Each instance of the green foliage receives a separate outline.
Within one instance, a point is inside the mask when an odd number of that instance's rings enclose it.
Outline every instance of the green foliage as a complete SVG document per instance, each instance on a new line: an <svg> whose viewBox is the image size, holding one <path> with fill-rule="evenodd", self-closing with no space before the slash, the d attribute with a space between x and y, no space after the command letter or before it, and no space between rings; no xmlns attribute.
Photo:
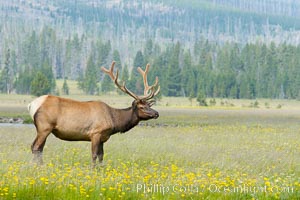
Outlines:
<svg viewBox="0 0 300 200"><path fill-rule="evenodd" d="M129 79L129 74L128 67L129 66L125 65L122 70L121 77L121 81L123 82L127 82Z"/></svg>
<svg viewBox="0 0 300 200"><path fill-rule="evenodd" d="M103 44L102 40L98 40L96 45L97 55L97 64L98 66L102 66L106 64L107 63L107 59L109 55L109 54L111 51L111 44L109 40L104 43Z"/></svg>
<svg viewBox="0 0 300 200"><path fill-rule="evenodd" d="M106 74L103 78L102 82L101 83L101 91L104 93L106 93L110 91L114 90L114 86L113 82L109 76L107 75Z"/></svg>
<svg viewBox="0 0 300 200"><path fill-rule="evenodd" d="M144 53L145 57L145 63L149 63L151 59L152 57L153 59L154 47L153 42L150 38L149 41L148 39L145 45Z"/></svg>
<svg viewBox="0 0 300 200"><path fill-rule="evenodd" d="M256 99L254 102L251 102L249 107L255 108L259 108L259 103Z"/></svg>
<svg viewBox="0 0 300 200"><path fill-rule="evenodd" d="M46 76L51 87L51 93L55 92L55 77L68 77L72 80L78 80L79 88L89 94L99 94L98 84L101 80L101 92L105 93L115 90L114 85L108 76L101 73L100 66L109 67L112 60L116 60L116 69L120 70L119 79L126 82L128 88L138 94L143 94L143 84L141 75L137 72L137 67L145 68L146 64L150 62L151 68L148 75L149 84L153 84L157 75L161 89L161 95L170 96L181 96L195 98L201 93L208 98L244 98L248 99L267 98L300 99L300 73L299 69L300 61L300 46L283 43L272 43L268 44L260 42L244 44L229 42L220 44L201 38L195 42L192 49L179 42L166 44L159 44L150 39L145 42L143 51L132 49L129 54L135 54L132 68L128 69L129 63L133 62L131 58L124 57L125 53L121 48L112 50L112 44L108 41L103 41L99 38L92 42L86 38L89 36L75 34L65 39L59 39L55 30L49 27L45 27L39 32L33 31L25 36L20 47L7 48L1 59L0 82L0 92L5 93L15 92L19 94L29 94L32 82L38 71Z"/></svg>
<svg viewBox="0 0 300 200"><path fill-rule="evenodd" d="M182 83L181 84L182 79L182 75L180 66L179 65L179 58L181 49L179 41L175 46L170 49L170 59L168 65L167 74L167 87L168 91L167 92L167 96L180 96L182 93L181 89Z"/></svg>
<svg viewBox="0 0 300 200"><path fill-rule="evenodd" d="M42 66L41 71L47 78L50 84L51 90L53 92L55 90L56 84L54 76L51 65L49 60L46 59L44 63L42 63Z"/></svg>
<svg viewBox="0 0 300 200"><path fill-rule="evenodd" d="M19 94L30 94L30 88L33 77L31 73L27 72L30 70L26 70L25 68L25 70L20 72L19 75L20 76L16 79L15 86L16 92Z"/></svg>
<svg viewBox="0 0 300 200"><path fill-rule="evenodd" d="M69 87L67 83L67 78L65 78L63 84L62 88L63 94L68 95L69 95Z"/></svg>
<svg viewBox="0 0 300 200"><path fill-rule="evenodd" d="M190 51L188 51L184 53L183 67L182 72L182 88L183 86L184 95L189 97L190 98L194 98L195 96L195 92L197 89L196 87L195 89L196 83L196 79L194 69L192 65L192 57Z"/></svg>
<svg viewBox="0 0 300 200"><path fill-rule="evenodd" d="M259 199L267 200L276 199L299 199L299 138L299 115L291 110L286 110L284 115L280 112L268 112L261 110L256 113L243 109L234 111L228 114L228 110L179 109L169 109L163 113L159 121L150 121L130 131L130 135L121 136L116 134L108 141L104 147L107 153L104 159L105 164L91 169L90 149L88 144L84 142L64 142L54 137L48 137L45 151L44 166L35 165L29 162L30 158L29 145L32 141L32 126L3 126L0 130L0 136L3 142L0 143L1 157L1 173L0 182L4 183L1 187L1 199L20 199L24 200L39 199L144 199L154 198L159 199ZM141 185L147 178L146 189L150 188L146 195L143 190L136 191L137 185ZM157 192L150 191L153 182L159 182L161 190ZM280 156L280 163L273 159ZM174 184L176 191L171 191ZM272 188L277 191L271 193ZM19 148L16 152L16 143ZM171 187L167 192L166 187Z"/></svg>
<svg viewBox="0 0 300 200"><path fill-rule="evenodd" d="M80 73L78 76L77 81L77 85L78 89L85 91L84 90L84 86L85 88L84 81L84 77L83 73Z"/></svg>
<svg viewBox="0 0 300 200"><path fill-rule="evenodd" d="M129 79L129 73L127 65L125 65L122 70L121 77L121 81L122 85L124 82L125 84L128 83ZM120 94L122 95L125 93L123 92L122 91L118 89L117 91L119 95Z"/></svg>
<svg viewBox="0 0 300 200"><path fill-rule="evenodd" d="M7 69L5 68L1 71L0 76L0 92L2 93L6 93L7 91L7 81L8 83L7 77L8 77L7 73Z"/></svg>
<svg viewBox="0 0 300 200"><path fill-rule="evenodd" d="M209 105L211 106L215 106L216 104L217 103L215 98L209 100Z"/></svg>
<svg viewBox="0 0 300 200"><path fill-rule="evenodd" d="M196 99L200 106L208 106L205 95L203 93L199 93Z"/></svg>
<svg viewBox="0 0 300 200"><path fill-rule="evenodd" d="M31 88L30 86L31 94L35 96L39 96L47 94L51 92L51 84L48 78L41 72L37 72L34 77L31 83Z"/></svg>
<svg viewBox="0 0 300 200"><path fill-rule="evenodd" d="M8 49L5 56L5 61L3 70L1 71L0 78L0 92L9 93L12 87L12 79L13 77L11 73L12 73L12 69L10 65L10 49Z"/></svg>
<svg viewBox="0 0 300 200"><path fill-rule="evenodd" d="M84 90L86 94L95 95L97 92L98 94L97 77L97 73L95 63L94 63L92 55L91 54L88 60L85 75L82 85L83 89Z"/></svg>
<svg viewBox="0 0 300 200"><path fill-rule="evenodd" d="M134 61L132 69L130 76L130 79L128 83L128 87L134 92L137 94L143 94L144 88L143 82L142 78L140 74L137 70L138 67L140 67L143 69L145 69L145 63L144 56L142 52L143 51L137 51Z"/></svg>

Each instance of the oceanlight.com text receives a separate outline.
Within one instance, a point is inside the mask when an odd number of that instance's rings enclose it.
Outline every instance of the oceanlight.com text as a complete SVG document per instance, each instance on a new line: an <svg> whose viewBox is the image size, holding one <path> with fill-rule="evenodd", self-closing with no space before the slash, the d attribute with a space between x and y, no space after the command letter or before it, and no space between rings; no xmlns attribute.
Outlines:
<svg viewBox="0 0 300 200"><path fill-rule="evenodd" d="M215 184L211 184L208 186L204 187L197 185L172 185L152 184L136 184L136 188L135 188L137 193L145 193L143 194L152 193L160 193L164 195L170 193L202 193L206 192L217 193L243 193L247 194L266 193L294 193L295 191L296 190L292 187L268 186L248 186L244 184L237 186L219 186Z"/></svg>

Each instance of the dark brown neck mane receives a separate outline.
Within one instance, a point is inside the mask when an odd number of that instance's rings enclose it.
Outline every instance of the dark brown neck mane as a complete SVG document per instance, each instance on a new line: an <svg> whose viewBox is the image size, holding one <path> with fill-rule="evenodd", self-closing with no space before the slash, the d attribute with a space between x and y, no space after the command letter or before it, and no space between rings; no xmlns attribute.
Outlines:
<svg viewBox="0 0 300 200"><path fill-rule="evenodd" d="M123 109L114 109L114 111L111 116L112 118L112 123L113 125L112 130L113 130L111 134L112 135L119 132L122 133L124 133L128 131L134 127L139 123L140 119L139 119L136 111L131 107Z"/></svg>

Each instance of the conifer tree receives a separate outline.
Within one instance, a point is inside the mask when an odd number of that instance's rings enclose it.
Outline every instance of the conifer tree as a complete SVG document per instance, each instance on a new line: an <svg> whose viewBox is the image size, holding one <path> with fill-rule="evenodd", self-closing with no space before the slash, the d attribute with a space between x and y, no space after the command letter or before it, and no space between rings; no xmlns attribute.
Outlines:
<svg viewBox="0 0 300 200"><path fill-rule="evenodd" d="M168 66L167 77L168 95L169 96L180 96L182 93L181 88L181 84L182 78L181 69L179 65L180 47L180 43L178 42L173 48L171 53L170 62Z"/></svg>
<svg viewBox="0 0 300 200"><path fill-rule="evenodd" d="M128 84L128 88L129 86L131 90L137 94L142 94L143 92L143 84L141 75L138 73L137 68L140 67L144 68L145 66L144 56L142 52L143 51L138 51L136 54L133 65L130 76L130 80Z"/></svg>
<svg viewBox="0 0 300 200"><path fill-rule="evenodd" d="M2 93L6 93L9 94L12 87L12 83L11 78L12 80L11 74L11 70L12 70L10 66L10 49L8 49L5 55L5 61L3 70L1 71L0 78L0 90Z"/></svg>
<svg viewBox="0 0 300 200"><path fill-rule="evenodd" d="M15 85L16 92L19 94L30 94L30 90L31 84L33 77L33 73L29 70L29 66L25 66L24 69L19 70L19 72L14 85Z"/></svg>
<svg viewBox="0 0 300 200"><path fill-rule="evenodd" d="M34 77L31 83L30 91L31 89L31 94L35 96L39 96L43 95L48 94L51 92L51 84L46 76L41 72L37 72Z"/></svg>
<svg viewBox="0 0 300 200"><path fill-rule="evenodd" d="M65 76L63 84L62 89L64 95L69 95L69 87L67 83L67 79Z"/></svg>
<svg viewBox="0 0 300 200"><path fill-rule="evenodd" d="M86 94L95 95L97 92L98 94L97 77L97 72L95 64L93 60L93 56L91 54L88 60L86 69L83 84L83 88Z"/></svg>

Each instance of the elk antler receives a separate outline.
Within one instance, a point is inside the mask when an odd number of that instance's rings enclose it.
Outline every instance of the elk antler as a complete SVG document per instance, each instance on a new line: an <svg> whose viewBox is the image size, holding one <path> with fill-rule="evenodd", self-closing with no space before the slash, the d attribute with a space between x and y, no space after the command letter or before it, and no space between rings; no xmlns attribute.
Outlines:
<svg viewBox="0 0 300 200"><path fill-rule="evenodd" d="M115 76L113 73L115 62L116 61L113 61L109 70L103 67L101 67L101 70L110 76L110 77L114 82L117 87L125 93L130 95L132 97L137 100L141 99L140 98L132 92L126 88L125 83L125 81L122 86L118 83L118 69Z"/></svg>
<svg viewBox="0 0 300 200"><path fill-rule="evenodd" d="M110 76L110 78L114 81L115 85L125 93L128 94L137 100L144 100L148 102L151 106L156 101L153 99L152 98L158 94L160 90L160 86L157 87L158 83L158 77L156 77L156 80L154 84L150 86L148 85L147 76L149 69L150 65L148 63L144 72L140 67L138 67L138 71L139 71L143 78L144 84L144 96L142 96L140 97L135 94L126 88L125 83L125 81L121 86L118 82L118 69L115 75L113 73L115 62L114 60L111 65L110 69L107 69L103 67L101 67L101 70Z"/></svg>
<svg viewBox="0 0 300 200"><path fill-rule="evenodd" d="M141 98L145 100L149 100L151 99L158 94L160 90L160 86L159 85L156 91L155 90L158 84L158 77L156 77L155 83L151 86L148 85L147 75L149 70L150 64L148 64L147 63L146 68L144 72L140 67L137 68L141 75L142 75L144 84L144 97ZM151 90L150 92L149 94L149 90Z"/></svg>

